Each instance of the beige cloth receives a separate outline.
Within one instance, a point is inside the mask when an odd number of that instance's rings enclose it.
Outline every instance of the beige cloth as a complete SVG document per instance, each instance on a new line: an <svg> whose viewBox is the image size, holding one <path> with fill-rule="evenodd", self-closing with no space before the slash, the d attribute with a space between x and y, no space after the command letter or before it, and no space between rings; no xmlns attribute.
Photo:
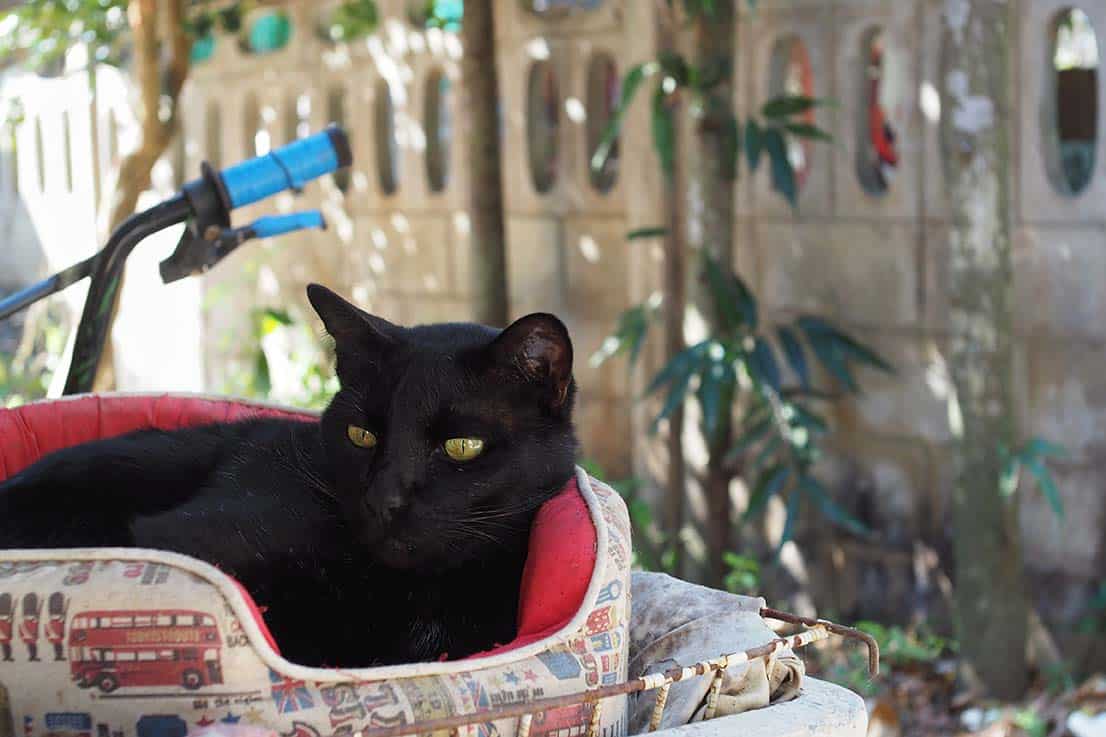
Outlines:
<svg viewBox="0 0 1106 737"><path fill-rule="evenodd" d="M765 603L763 599L736 595L699 586L662 574L634 571L631 582L631 609L629 679L760 646L777 637L758 614ZM725 716L789 700L798 695L805 671L802 661L789 649L779 651L768 663L763 659L732 665L725 671L715 716ZM670 689L661 729L703 720L712 677L706 676L676 683ZM647 731L657 694L655 690L632 695L629 704L629 735Z"/></svg>

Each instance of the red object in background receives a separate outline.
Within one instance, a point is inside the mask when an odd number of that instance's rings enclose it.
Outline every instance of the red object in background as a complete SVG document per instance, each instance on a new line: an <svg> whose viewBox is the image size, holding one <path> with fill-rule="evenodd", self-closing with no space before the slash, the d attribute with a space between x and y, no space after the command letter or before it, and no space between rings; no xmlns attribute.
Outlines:
<svg viewBox="0 0 1106 737"><path fill-rule="evenodd" d="M51 401L42 401L0 411L0 482L48 454L68 446L151 428L169 430L215 422L226 422L261 416L312 422L318 419L314 414L239 401L164 394L160 395L86 395ZM506 652L543 639L567 625L580 608L595 568L597 536L590 512L573 477L562 491L538 511L532 528L528 555L521 584L518 633L513 641L469 658ZM235 582L267 642L279 652L254 601L242 586Z"/></svg>
<svg viewBox="0 0 1106 737"><path fill-rule="evenodd" d="M877 71L870 81L868 111L870 139L881 162L892 167L896 167L898 163L898 153L895 147L894 134L887 120L879 100L880 85L882 81L882 74L883 52L881 47L874 44L871 51L871 64Z"/></svg>

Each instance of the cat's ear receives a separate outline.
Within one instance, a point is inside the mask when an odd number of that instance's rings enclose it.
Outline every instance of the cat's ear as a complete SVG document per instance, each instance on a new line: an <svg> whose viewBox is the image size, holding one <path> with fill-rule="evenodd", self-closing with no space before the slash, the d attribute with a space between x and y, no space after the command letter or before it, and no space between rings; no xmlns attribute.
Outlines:
<svg viewBox="0 0 1106 737"><path fill-rule="evenodd" d="M558 408L566 403L572 381L573 350L567 329L561 321L553 315L544 313L533 313L519 319L503 330L492 344L493 355L499 364L514 367L526 380L547 388L550 405Z"/></svg>
<svg viewBox="0 0 1106 737"><path fill-rule="evenodd" d="M400 328L383 319L365 312L326 287L312 283L307 286L307 296L312 306L322 320L327 331L334 340L338 361L339 377L347 367L364 362L374 363L377 355L398 343Z"/></svg>

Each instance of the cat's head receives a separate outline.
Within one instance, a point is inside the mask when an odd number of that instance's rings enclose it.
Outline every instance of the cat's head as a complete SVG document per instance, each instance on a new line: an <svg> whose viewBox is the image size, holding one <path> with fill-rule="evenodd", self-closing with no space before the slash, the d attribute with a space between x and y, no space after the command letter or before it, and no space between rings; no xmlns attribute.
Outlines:
<svg viewBox="0 0 1106 737"><path fill-rule="evenodd" d="M572 423L575 386L572 376L573 349L565 325L550 314L530 314L501 330L473 324L455 323L404 328L362 311L323 286L309 285L308 297L335 342L340 389L322 416L322 433L331 471L347 519L378 561L393 568L447 568L502 553L516 554L525 543L534 510L562 488L573 474L577 444Z"/></svg>

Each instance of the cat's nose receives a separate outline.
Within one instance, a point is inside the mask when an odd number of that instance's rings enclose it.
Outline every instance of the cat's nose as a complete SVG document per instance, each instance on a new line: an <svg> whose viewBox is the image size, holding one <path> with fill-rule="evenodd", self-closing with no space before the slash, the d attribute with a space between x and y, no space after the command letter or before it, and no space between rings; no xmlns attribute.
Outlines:
<svg viewBox="0 0 1106 737"><path fill-rule="evenodd" d="M405 506L405 500L402 494L396 492L392 492L383 495L375 500L373 506L382 519L382 521L386 524L394 520Z"/></svg>

